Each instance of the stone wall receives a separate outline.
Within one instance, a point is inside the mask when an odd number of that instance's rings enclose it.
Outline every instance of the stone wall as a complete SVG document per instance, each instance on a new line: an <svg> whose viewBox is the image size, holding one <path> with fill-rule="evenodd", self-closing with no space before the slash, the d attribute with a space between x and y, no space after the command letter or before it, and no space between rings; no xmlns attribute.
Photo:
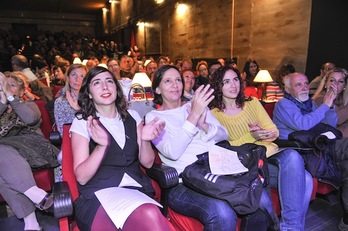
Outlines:
<svg viewBox="0 0 348 231"><path fill-rule="evenodd" d="M257 60L260 67L264 69L273 70L285 63L292 63L299 72L304 72L306 65L308 47L310 23L311 11L311 1L296 0L290 1L280 0L276 1L260 0L235 0L234 44L233 55L239 57L239 68L243 68L243 65L246 59L251 58Z"/></svg>
<svg viewBox="0 0 348 231"><path fill-rule="evenodd" d="M246 60L252 58L257 60L261 68L273 71L285 62L290 62L300 71L304 71L306 66L311 12L311 1L296 0L290 1L279 0L275 1L263 0L218 0L214 1L200 0L186 0L187 9L180 17L178 13L178 4L174 1L169 1L161 6L157 6L151 1L140 1L134 0L131 7L121 9L118 19L120 24L124 26L130 23L135 27L137 45L148 54L165 54L170 56L173 60L177 57L208 58L228 57L238 56L238 65L241 70ZM134 26L139 20L145 23L143 28Z"/></svg>

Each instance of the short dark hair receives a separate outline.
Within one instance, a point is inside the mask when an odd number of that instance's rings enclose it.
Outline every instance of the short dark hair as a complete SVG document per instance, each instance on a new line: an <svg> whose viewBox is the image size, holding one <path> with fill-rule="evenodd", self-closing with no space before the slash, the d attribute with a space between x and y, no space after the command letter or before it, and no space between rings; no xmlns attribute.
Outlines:
<svg viewBox="0 0 348 231"><path fill-rule="evenodd" d="M161 95L156 93L156 89L160 84L163 78L164 73L168 70L172 68L176 70L177 70L180 75L182 83L184 86L184 82L182 74L176 66L172 65L162 65L154 74L154 79L152 83L152 89L154 93L154 98L153 102L157 104L162 105L163 103L163 99ZM183 87L182 92L181 96L182 94L183 96L184 89Z"/></svg>

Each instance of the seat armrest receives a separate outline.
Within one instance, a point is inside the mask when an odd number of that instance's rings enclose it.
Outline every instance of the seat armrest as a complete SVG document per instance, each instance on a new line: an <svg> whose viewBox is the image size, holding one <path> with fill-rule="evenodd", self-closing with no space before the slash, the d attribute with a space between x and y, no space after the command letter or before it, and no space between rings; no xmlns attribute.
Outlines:
<svg viewBox="0 0 348 231"><path fill-rule="evenodd" d="M178 185L179 181L178 173L175 168L161 164L157 164L155 163L150 169L146 169L146 172L148 176L156 181L162 189L167 189L175 186Z"/></svg>
<svg viewBox="0 0 348 231"><path fill-rule="evenodd" d="M273 142L279 146L277 147L284 148L290 148L295 150L308 151L310 151L314 149L306 146L301 143L301 142L289 140L279 139L277 139L274 141Z"/></svg>
<svg viewBox="0 0 348 231"><path fill-rule="evenodd" d="M56 218L60 218L69 216L73 214L73 206L71 193L67 182L63 181L64 182L56 182L53 187L54 210L54 217Z"/></svg>
<svg viewBox="0 0 348 231"><path fill-rule="evenodd" d="M167 218L168 212L168 197L170 188L177 186L179 183L179 178L178 173L175 168L161 164L157 164L155 163L150 169L146 169L146 172L148 176L156 181L159 185L161 189L161 203L163 207L161 210L163 215Z"/></svg>
<svg viewBox="0 0 348 231"><path fill-rule="evenodd" d="M62 139L60 133L57 131L53 131L49 133L49 139L51 143L57 147L60 147L62 143Z"/></svg>

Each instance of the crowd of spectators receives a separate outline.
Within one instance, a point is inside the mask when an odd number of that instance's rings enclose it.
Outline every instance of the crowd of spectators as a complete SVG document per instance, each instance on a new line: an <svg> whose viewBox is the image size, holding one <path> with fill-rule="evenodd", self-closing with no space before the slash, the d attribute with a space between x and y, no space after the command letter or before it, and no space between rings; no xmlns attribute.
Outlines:
<svg viewBox="0 0 348 231"><path fill-rule="evenodd" d="M86 35L79 32L75 33L67 32L65 31L52 33L48 31L39 31L35 37L28 36L23 38L13 30L0 30L0 71L6 71L11 69L11 65L10 61L12 56L16 54L22 54L30 60L34 54L38 54L44 58L49 65L53 65L55 57L58 55L72 63L73 61L74 53L81 59L88 59L91 57L95 57L100 61L104 55L106 55L111 58L119 58L123 55L128 53L129 47L111 40L107 41L108 40L101 41L88 34Z"/></svg>

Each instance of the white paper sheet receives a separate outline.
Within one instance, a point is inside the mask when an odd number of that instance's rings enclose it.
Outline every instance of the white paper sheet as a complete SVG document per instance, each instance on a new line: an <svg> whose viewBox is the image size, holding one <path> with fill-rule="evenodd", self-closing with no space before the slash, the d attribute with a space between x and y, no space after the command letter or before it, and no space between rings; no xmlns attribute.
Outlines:
<svg viewBox="0 0 348 231"><path fill-rule="evenodd" d="M211 171L212 174L219 175L228 175L241 173L249 171L248 170L239 160L236 152L220 147L216 145L211 145L209 149L209 163Z"/></svg>
<svg viewBox="0 0 348 231"><path fill-rule="evenodd" d="M113 222L117 228L122 228L126 220L133 211L138 207L143 204L147 203L151 203L156 205L162 207L161 205L151 198L137 190L130 189L117 187L112 187L110 188L106 188L95 192L95 194L98 199Z"/></svg>

